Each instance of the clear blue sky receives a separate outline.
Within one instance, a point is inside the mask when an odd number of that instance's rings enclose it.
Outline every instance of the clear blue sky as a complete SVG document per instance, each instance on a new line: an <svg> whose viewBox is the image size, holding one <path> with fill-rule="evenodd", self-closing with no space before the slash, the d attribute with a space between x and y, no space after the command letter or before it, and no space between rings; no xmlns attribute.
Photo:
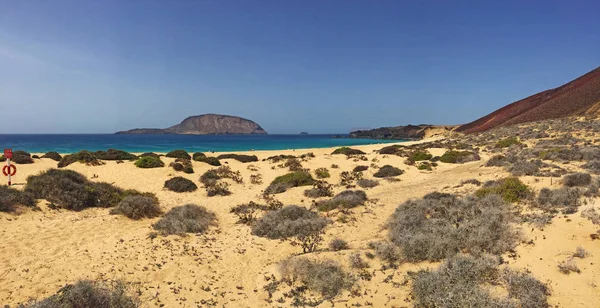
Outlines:
<svg viewBox="0 0 600 308"><path fill-rule="evenodd" d="M137 127L166 127L177 123L187 116L206 113L232 114L255 120L271 133L344 133L355 127L374 127L424 123L453 124L468 122L516 100L566 82L600 66L600 1L378 1L215 1L186 0L166 1L0 0L0 133L107 133Z"/></svg>

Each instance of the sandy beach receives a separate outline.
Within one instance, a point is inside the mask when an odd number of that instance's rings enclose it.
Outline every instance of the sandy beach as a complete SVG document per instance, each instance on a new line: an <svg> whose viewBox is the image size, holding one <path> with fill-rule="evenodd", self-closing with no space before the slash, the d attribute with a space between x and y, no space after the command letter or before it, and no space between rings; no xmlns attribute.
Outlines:
<svg viewBox="0 0 600 308"><path fill-rule="evenodd" d="M278 276L277 264L288 257L301 254L302 250L286 241L274 240L252 236L250 226L238 224L236 216L229 212L233 206L251 201L261 202L262 192L274 178L287 173L287 169L262 159L279 154L299 155L311 152L316 156L302 165L312 170L322 167L329 169L332 177L326 180L334 185L334 194L347 189L339 184L341 171L351 171L355 166L372 164L397 166L406 172L395 181L380 180L379 186L365 190L369 201L366 206L353 209L350 221L343 223L337 222L327 227L321 250L308 254L310 258L335 260L348 269L348 255L357 251L367 251L368 242L386 239L385 223L397 206L408 199L420 197L433 191L463 194L471 193L478 188L473 185L458 186L464 180L475 178L481 181L498 179L509 175L500 167L483 167L490 154L482 153L482 160L460 164L441 164L432 171L424 171L404 164L405 158L392 155L381 155L374 152L385 145L353 146L365 152L368 161L348 159L343 155L331 155L333 148L280 151L257 151L244 153L258 156L259 162L243 163L231 159L225 160L232 170L241 172L245 183L239 184L227 179L232 195L208 197L202 188L190 193L177 193L163 189L164 181L176 175L185 177L197 183L200 175L214 167L193 160L194 175L176 172L167 165L175 159L162 157L166 167L140 170L131 161L119 164L111 160L100 166L88 166L78 163L65 167L81 173L91 180L111 183L122 188L155 193L164 211L190 202L201 205L216 213L219 226L202 235L148 237L155 219L132 220L122 216L109 214L109 209L93 208L78 212L49 209L46 201L38 201L41 211L23 210L17 214L0 213L0 303L12 306L33 299L40 299L53 294L64 285L80 279L124 279L143 302L143 307L243 307L286 306L268 298L268 294L264 289L273 275ZM544 229L536 229L524 224L519 226L525 238L514 254L504 256L510 267L530 271L538 280L548 283L552 291L549 302L554 307L597 307L600 300L600 266L600 245L589 237L598 229L590 221L575 214L565 218L559 215ZM369 260L372 279L357 281L358 293L346 291L331 301L322 302L321 307L362 305L377 307L410 307L410 289L405 280L406 273L420 269L436 267L439 263L402 263L396 268L382 269L381 260ZM35 164L21 165L13 181L20 190L27 177L57 166L55 160L35 159ZM582 273L566 275L557 270L556 265L579 246L583 246L592 256L576 261ZM297 187L275 197L284 203L310 207L312 200L303 195L304 187ZM349 243L350 249L335 252L326 250L327 242L339 237ZM525 176L520 179L534 188L551 187L549 178L537 179ZM256 185L249 183L250 174L262 174L263 184ZM446 149L428 149L434 155L442 155ZM363 173L370 180L376 169L371 168ZM581 208L600 206L596 201ZM329 213L334 221L340 214ZM259 171L248 170L250 164ZM330 168L335 163L339 168Z"/></svg>

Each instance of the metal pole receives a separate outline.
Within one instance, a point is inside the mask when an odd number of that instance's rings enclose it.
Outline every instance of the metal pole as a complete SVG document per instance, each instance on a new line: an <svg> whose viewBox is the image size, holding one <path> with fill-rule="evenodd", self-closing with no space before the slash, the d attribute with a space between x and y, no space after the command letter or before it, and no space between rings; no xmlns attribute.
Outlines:
<svg viewBox="0 0 600 308"><path fill-rule="evenodd" d="M7 158L8 174L8 186L11 186L11 179L10 164L10 158Z"/></svg>

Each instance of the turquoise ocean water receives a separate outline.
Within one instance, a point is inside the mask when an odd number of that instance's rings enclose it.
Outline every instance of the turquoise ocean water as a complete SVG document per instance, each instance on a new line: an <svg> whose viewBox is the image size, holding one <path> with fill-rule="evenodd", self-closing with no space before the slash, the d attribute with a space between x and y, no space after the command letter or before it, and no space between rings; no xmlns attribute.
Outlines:
<svg viewBox="0 0 600 308"><path fill-rule="evenodd" d="M260 150L275 150L317 148L347 146L399 142L400 140L390 141L366 139L350 139L345 135L212 135L208 136L194 135L125 135L103 134L86 134L36 135L20 134L18 135L0 135L0 148L9 148L36 153L54 151L61 153L71 153L81 150L97 151L111 148L134 152L166 152L176 149L184 149L190 152L200 151L205 152L213 151L218 152ZM341 136L345 138L333 138L333 136Z"/></svg>

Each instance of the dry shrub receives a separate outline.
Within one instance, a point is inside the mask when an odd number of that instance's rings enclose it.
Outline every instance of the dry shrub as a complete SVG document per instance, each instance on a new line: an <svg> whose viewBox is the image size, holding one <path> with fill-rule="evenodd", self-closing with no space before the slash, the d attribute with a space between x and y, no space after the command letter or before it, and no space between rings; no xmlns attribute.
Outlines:
<svg viewBox="0 0 600 308"><path fill-rule="evenodd" d="M586 186L590 184L592 179L590 174L584 173L573 173L575 174L570 174L565 176L563 179L563 185L569 187L582 186Z"/></svg>
<svg viewBox="0 0 600 308"><path fill-rule="evenodd" d="M361 172L365 171L369 169L369 166L361 165L356 166L353 170L353 172Z"/></svg>
<svg viewBox="0 0 600 308"><path fill-rule="evenodd" d="M321 201L317 203L317 209L320 211L330 211L336 209L348 209L356 207L363 204L367 201L367 197L365 191L355 190L347 190L338 194L330 200L325 201Z"/></svg>
<svg viewBox="0 0 600 308"><path fill-rule="evenodd" d="M22 150L17 150L13 152L13 155L11 160L13 163L20 164L30 164L34 163L30 153L27 152Z"/></svg>
<svg viewBox="0 0 600 308"><path fill-rule="evenodd" d="M35 207L36 203L33 197L29 192L24 192L4 185L0 187L0 212L12 212L16 210L17 206Z"/></svg>
<svg viewBox="0 0 600 308"><path fill-rule="evenodd" d="M535 206L545 211L554 212L560 210L571 213L576 211L581 204L580 199L582 192L579 188L563 187L561 188L552 190L547 188L541 189L536 202Z"/></svg>
<svg viewBox="0 0 600 308"><path fill-rule="evenodd" d="M361 269L368 268L369 266L368 262L362 259L361 254L358 252L354 253L349 256L349 261L350 265L352 268Z"/></svg>
<svg viewBox="0 0 600 308"><path fill-rule="evenodd" d="M332 185L325 181L317 181L313 186L313 188L304 191L305 196L310 198L329 197L333 196L333 192Z"/></svg>
<svg viewBox="0 0 600 308"><path fill-rule="evenodd" d="M272 239L282 239L300 236L322 231L330 222L329 220L321 217L316 213L305 208L294 205L288 205L278 210L272 211L267 213L255 223L252 229L252 234L261 237Z"/></svg>
<svg viewBox="0 0 600 308"><path fill-rule="evenodd" d="M581 216L590 220L593 224L600 225L600 212L598 211L594 208L587 208L581 212Z"/></svg>
<svg viewBox="0 0 600 308"><path fill-rule="evenodd" d="M395 211L388 223L390 240L399 246L405 259L412 262L425 260L436 261L452 256L459 252L468 252L472 254L480 254L484 252L500 254L513 249L516 245L519 235L513 228L511 224L515 218L509 206L500 197L493 195L482 198L475 198L471 196L460 198L456 196L440 194L431 194L422 199L412 199L401 204Z"/></svg>
<svg viewBox="0 0 600 308"><path fill-rule="evenodd" d="M345 186L350 185L355 181L361 180L363 176L362 172L353 172L343 171L340 175L340 183Z"/></svg>
<svg viewBox="0 0 600 308"><path fill-rule="evenodd" d="M258 185L263 183L262 176L261 174L254 174L250 175L250 182L253 184Z"/></svg>
<svg viewBox="0 0 600 308"><path fill-rule="evenodd" d="M581 271L577 266L573 260L572 258L567 258L569 259L559 262L558 267L559 271L564 274L569 274L572 272L581 273Z"/></svg>
<svg viewBox="0 0 600 308"><path fill-rule="evenodd" d="M484 255L478 258L472 256L459 254L447 260L436 270L421 270L415 274L413 278L412 292L415 307L515 307L548 308L547 297L550 293L548 287L525 272L511 270L507 268L502 271L498 269L498 259L488 255ZM489 290L491 286L500 287L506 290L507 296L495 296Z"/></svg>
<svg viewBox="0 0 600 308"><path fill-rule="evenodd" d="M371 188L375 187L379 185L379 182L374 180L366 179L361 179L357 181L357 185L358 185L363 188Z"/></svg>
<svg viewBox="0 0 600 308"><path fill-rule="evenodd" d="M181 171L185 173L190 174L194 173L193 167L191 161L191 160L181 158L177 158L174 162L169 165L176 171Z"/></svg>
<svg viewBox="0 0 600 308"><path fill-rule="evenodd" d="M343 270L339 264L331 260L321 260L315 261L300 257L301 258L290 258L283 261L280 265L280 271L283 277L292 284L300 284L304 286L309 290L318 293L326 299L331 299L338 295L343 290L347 290L351 289L355 282L353 278Z"/></svg>
<svg viewBox="0 0 600 308"><path fill-rule="evenodd" d="M369 242L369 248L374 250L376 256L385 261L391 263L397 262L401 260L401 250L393 243L385 241L381 241L377 242Z"/></svg>
<svg viewBox="0 0 600 308"><path fill-rule="evenodd" d="M111 209L110 214L120 214L132 219L137 220L144 218L152 218L160 216L162 213L158 200L155 196L151 195L132 195L124 197L122 201L118 203L118 204L115 208Z"/></svg>
<svg viewBox="0 0 600 308"><path fill-rule="evenodd" d="M209 227L216 226L216 218L215 214L205 209L204 207L193 204L186 204L186 205L175 207L165 214L159 221L152 225L155 230L159 231L164 235L169 235L173 234L182 235L186 233L203 233L207 231Z"/></svg>
<svg viewBox="0 0 600 308"><path fill-rule="evenodd" d="M500 167L505 166L509 164L509 162L505 156L503 155L495 155L488 160L486 164L487 167Z"/></svg>
<svg viewBox="0 0 600 308"><path fill-rule="evenodd" d="M129 193L108 183L96 182L89 182L83 175L71 170L51 169L37 175L29 176L24 190L29 193L36 199L44 199L62 208L78 211L90 207L110 207L115 206Z"/></svg>
<svg viewBox="0 0 600 308"><path fill-rule="evenodd" d="M225 182L219 182L213 185L207 186L206 185L206 190L207 194L209 197L216 196L226 196L231 195L231 191L229 189L229 184Z"/></svg>
<svg viewBox="0 0 600 308"><path fill-rule="evenodd" d="M105 160L136 160L137 156L133 154L129 153L125 151L113 149L109 149L106 151L98 151L94 152L94 154L98 159Z"/></svg>
<svg viewBox="0 0 600 308"><path fill-rule="evenodd" d="M172 191L181 193L182 192L191 192L195 191L198 188L196 184L190 180L186 178L180 177L175 177L168 180L164 182L164 187Z"/></svg>
<svg viewBox="0 0 600 308"><path fill-rule="evenodd" d="M66 155L62 157L58 164L58 168L62 168L76 162L82 163L90 166L94 166L103 165L104 163L97 158L94 154L88 151L84 150L70 155Z"/></svg>
<svg viewBox="0 0 600 308"><path fill-rule="evenodd" d="M288 168L288 170L293 172L298 171L303 171L303 167L300 161L296 158L292 158L285 161L286 162L282 165L287 168Z"/></svg>
<svg viewBox="0 0 600 308"><path fill-rule="evenodd" d="M517 161L508 167L508 171L514 176L522 176L526 175L529 176L533 176L538 174L543 164L541 160L537 159L538 160L527 161L521 160Z"/></svg>
<svg viewBox="0 0 600 308"><path fill-rule="evenodd" d="M461 181L461 186L467 184L469 184L477 186L481 186L482 184L479 180L472 178L474 179L469 179Z"/></svg>
<svg viewBox="0 0 600 308"><path fill-rule="evenodd" d="M404 171L398 168L394 167L390 165L385 165L379 169L379 170L372 176L380 178L389 177L393 177L401 175L405 172Z"/></svg>
<svg viewBox="0 0 600 308"><path fill-rule="evenodd" d="M349 249L349 245L348 244L345 240L337 238L339 239L337 239L332 240L329 244L329 249L332 251L337 251Z"/></svg>
<svg viewBox="0 0 600 308"><path fill-rule="evenodd" d="M580 258L582 259L587 257L591 254L581 246L578 246L573 254L573 257Z"/></svg>
<svg viewBox="0 0 600 308"><path fill-rule="evenodd" d="M256 221L258 213L268 210L268 207L264 205L261 205L252 201L246 204L241 204L236 206L229 211L234 214L238 217L238 223L249 225L251 225Z"/></svg>
<svg viewBox="0 0 600 308"><path fill-rule="evenodd" d="M581 167L584 169L585 169L594 174L600 174L600 161L599 159L596 159L589 161L582 165Z"/></svg>
<svg viewBox="0 0 600 308"><path fill-rule="evenodd" d="M102 281L80 280L73 284L69 284L63 287L55 294L41 301L31 303L19 307L36 308L81 308L85 307L94 308L136 308L141 306L141 302L138 298L128 295L127 288L124 282L120 281L114 281L110 282Z"/></svg>

